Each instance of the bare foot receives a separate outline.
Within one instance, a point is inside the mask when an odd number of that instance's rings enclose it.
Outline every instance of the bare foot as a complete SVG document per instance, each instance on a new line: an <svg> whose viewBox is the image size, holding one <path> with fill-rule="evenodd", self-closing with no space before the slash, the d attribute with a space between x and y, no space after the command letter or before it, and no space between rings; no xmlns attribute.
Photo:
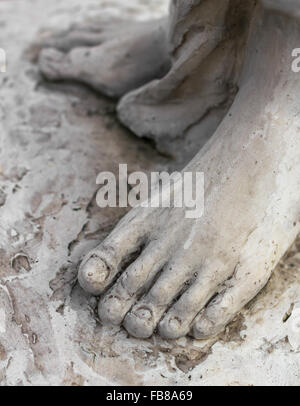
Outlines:
<svg viewBox="0 0 300 406"><path fill-rule="evenodd" d="M83 27L74 27L61 33L56 34L44 41L42 50L39 57L40 70L48 80L75 80L86 84L106 95L113 97L120 97L126 93L154 79L162 76L169 70L170 62L166 34L166 23L165 19L146 22L136 22L120 20L87 25Z"/></svg>
<svg viewBox="0 0 300 406"><path fill-rule="evenodd" d="M245 65L239 84L240 89L229 112L212 138L184 170L193 172L200 171L205 173L205 215L199 220L185 218L185 209L171 207L157 209L135 208L123 219L107 239L96 249L89 253L82 263L78 275L79 281L84 289L96 295L102 295L99 304L99 316L103 322L124 326L131 335L138 337L150 337L157 328L162 337L177 338L189 333L198 338L204 338L218 333L266 284L274 268L300 231L300 201L299 197L300 175L300 109L299 104L300 80L291 70L291 51L300 44L300 26L297 21L274 12L266 12L258 4L253 16Z"/></svg>

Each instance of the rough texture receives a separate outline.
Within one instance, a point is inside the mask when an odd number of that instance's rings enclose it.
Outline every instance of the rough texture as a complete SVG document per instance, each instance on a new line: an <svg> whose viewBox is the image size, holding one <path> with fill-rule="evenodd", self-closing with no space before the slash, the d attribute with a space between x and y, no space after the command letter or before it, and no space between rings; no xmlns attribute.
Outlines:
<svg viewBox="0 0 300 406"><path fill-rule="evenodd" d="M175 157L184 162L204 145L208 137L214 133L223 118L226 114L238 90L238 80L244 58L249 21L254 1L226 0L221 2L217 0L207 1L171 2L168 33L170 53L172 61L172 66L168 73L159 80L154 80L126 95L120 102L118 108L119 119L138 136L150 138L154 140L158 149Z"/></svg>
<svg viewBox="0 0 300 406"><path fill-rule="evenodd" d="M94 201L96 176L100 170L116 170L119 162L128 162L130 170L164 168L171 164L157 155L147 144L136 139L117 124L111 103L78 86L36 86L39 82L38 69L29 61L35 56L34 49L27 50L41 28L61 28L95 13L125 14L140 18L160 15L162 1L152 1L150 6L142 6L140 1L123 2L110 0L99 10L99 0L65 0L63 8L58 0L46 3L41 0L1 2L0 6L2 34L0 46L8 53L8 74L0 74L1 98L0 102L1 132L1 176L0 213L1 217L0 314L0 380L3 385L61 384L68 385L138 384L175 385L180 384L203 385L223 384L230 385L299 385L300 342L299 335L292 328L297 316L300 294L300 245L295 244L285 259L281 262L267 286L220 336L205 342L185 338L174 342L167 342L156 336L148 340L129 339L124 329L104 328L98 323L94 313L96 301L83 292L76 283L77 265L82 255L104 238L124 213L117 209L99 210Z"/></svg>
<svg viewBox="0 0 300 406"><path fill-rule="evenodd" d="M129 91L165 74L169 68L170 63L166 37L165 20L158 19L146 21L131 21L124 19L111 18L106 20L96 19L82 26L78 25L73 26L69 29L59 33L55 33L52 38L41 41L44 48L40 54L39 61L40 68L47 80L72 80L87 84L96 90L111 97L120 97ZM136 60L142 61L138 64L134 63Z"/></svg>
<svg viewBox="0 0 300 406"><path fill-rule="evenodd" d="M184 174L202 171L205 177L205 207L203 216L196 218L187 217L186 207L149 208L137 207L130 212L98 247L88 254L80 267L78 280L82 287L90 293L101 295L98 314L101 321L115 325L122 324L133 337L150 338L157 330L163 338L174 339L190 334L199 339L210 337L220 332L265 285L269 279L272 271L300 232L300 214L299 187L300 181L299 96L300 90L298 77L292 70L292 51L300 41L300 27L298 21L287 16L264 9L261 5L232 0L226 14L234 15L240 23L240 13L247 3L252 10L245 62L238 81L239 90L229 111L210 140L184 169ZM208 0L200 3L204 7L202 14L195 4L195 14L201 16L224 14L222 8L212 1ZM183 180L184 188L198 193L202 187ZM182 120L188 116L188 110L183 102ZM183 18L189 19L194 15L192 11ZM191 53L191 59L202 53ZM186 70L186 82L191 78ZM131 262L127 258L135 252ZM188 48L188 43L183 43L182 48ZM201 35L196 43L203 41Z"/></svg>

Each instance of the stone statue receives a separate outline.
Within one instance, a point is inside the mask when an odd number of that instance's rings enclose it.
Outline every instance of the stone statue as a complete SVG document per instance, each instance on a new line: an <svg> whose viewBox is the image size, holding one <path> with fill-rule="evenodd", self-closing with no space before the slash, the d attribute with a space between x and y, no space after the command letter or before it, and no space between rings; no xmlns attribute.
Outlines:
<svg viewBox="0 0 300 406"><path fill-rule="evenodd" d="M72 28L47 39L39 57L39 68L48 80L77 80L106 95L120 99L117 110L120 120L138 136L152 138L160 151L178 154L184 163L188 149L200 151L182 171L205 172L205 214L199 219L187 219L181 208L134 208L122 220L108 237L82 261L78 277L81 287L99 297L99 317L104 322L123 326L133 337L148 338L156 331L164 338L175 339L189 334L200 339L214 335L221 331L250 300L266 285L273 269L300 232L300 74L291 69L295 59L293 51L300 47L300 0L171 0L169 18L147 22L113 21Z"/></svg>

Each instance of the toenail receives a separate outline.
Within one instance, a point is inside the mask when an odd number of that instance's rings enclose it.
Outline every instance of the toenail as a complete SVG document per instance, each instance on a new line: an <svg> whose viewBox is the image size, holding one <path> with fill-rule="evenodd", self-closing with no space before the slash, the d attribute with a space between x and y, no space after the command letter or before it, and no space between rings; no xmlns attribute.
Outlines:
<svg viewBox="0 0 300 406"><path fill-rule="evenodd" d="M110 297L104 297L104 299L100 302L99 303L98 313L100 318L103 322L107 322L111 323L115 325L120 325L122 322L124 315L123 316L122 302L118 297L112 296L108 296Z"/></svg>
<svg viewBox="0 0 300 406"><path fill-rule="evenodd" d="M110 274L110 269L107 265L105 261L101 258L95 255L91 255L86 261L82 263L79 270L78 277L79 282L83 289L92 294L97 295L101 293L104 287L105 283L108 279Z"/></svg>
<svg viewBox="0 0 300 406"><path fill-rule="evenodd" d="M124 327L129 333L135 337L140 338L149 338L153 333L155 327L153 319L153 312L149 309L145 307L141 307L127 314L124 321Z"/></svg>
<svg viewBox="0 0 300 406"><path fill-rule="evenodd" d="M151 310L145 307L141 307L134 312L137 317L142 319L146 319L147 321L151 321L153 317L153 314Z"/></svg>
<svg viewBox="0 0 300 406"><path fill-rule="evenodd" d="M90 256L85 265L86 266L91 266L97 270L97 274L96 276L99 282L104 282L107 278L110 272L109 273L109 268L106 262L101 258L94 254ZM94 272L90 272L91 276L94 276L95 274Z"/></svg>
<svg viewBox="0 0 300 406"><path fill-rule="evenodd" d="M95 278L98 284L99 283L103 283L107 279L109 275L109 271L107 270L99 270L99 263L97 264L98 263L93 264L92 262L87 262L86 266L92 266L96 268L96 272L88 272L87 275L90 279Z"/></svg>
<svg viewBox="0 0 300 406"><path fill-rule="evenodd" d="M214 334L213 332L214 330L214 324L208 319L204 317L202 319L198 320L195 324L192 329L193 335L197 340L197 338L200 339L205 338Z"/></svg>
<svg viewBox="0 0 300 406"><path fill-rule="evenodd" d="M103 271L103 272L99 274L99 280L100 282L104 282L107 278L109 274L109 272L107 271Z"/></svg>
<svg viewBox="0 0 300 406"><path fill-rule="evenodd" d="M108 298L104 298L104 302L107 307L109 305L110 310L116 311L116 307L119 312L121 309L120 307L121 303L120 299L115 296L109 296Z"/></svg>
<svg viewBox="0 0 300 406"><path fill-rule="evenodd" d="M176 331L180 329L182 324L181 320L180 319L176 317L172 317L171 319L170 317L169 323L169 327L174 331Z"/></svg>

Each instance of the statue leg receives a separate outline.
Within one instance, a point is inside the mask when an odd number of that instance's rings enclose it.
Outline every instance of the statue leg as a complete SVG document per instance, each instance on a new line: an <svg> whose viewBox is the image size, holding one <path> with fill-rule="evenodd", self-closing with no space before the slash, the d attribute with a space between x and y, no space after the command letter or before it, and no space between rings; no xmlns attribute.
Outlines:
<svg viewBox="0 0 300 406"><path fill-rule="evenodd" d="M205 338L219 333L266 284L273 269L300 232L300 199L299 195L300 177L300 107L299 103L300 87L299 75L292 71L292 50L300 46L300 22L285 13L265 9L258 2L251 13L242 69L236 80L238 91L228 112L210 140L184 169L182 174L203 172L205 177L205 203L204 216L197 218L188 218L186 207L153 208L137 207L129 212L106 239L83 260L78 276L81 287L100 298L98 313L103 322L124 326L131 335L143 338L149 337L157 330L164 338L177 338L189 334L197 338ZM194 58L201 61L206 52L196 47L195 54L191 53L191 70L186 73L186 82L193 74ZM231 1L227 13L233 16L239 16L246 3ZM198 193L197 184L187 184L188 192ZM199 7L204 3L208 10L213 1L199 1ZM225 70L221 70L217 80L221 83ZM215 7L224 17L223 1L222 7ZM180 45L176 52L180 59ZM194 18L188 13L184 18ZM210 28L215 33L216 24Z"/></svg>

